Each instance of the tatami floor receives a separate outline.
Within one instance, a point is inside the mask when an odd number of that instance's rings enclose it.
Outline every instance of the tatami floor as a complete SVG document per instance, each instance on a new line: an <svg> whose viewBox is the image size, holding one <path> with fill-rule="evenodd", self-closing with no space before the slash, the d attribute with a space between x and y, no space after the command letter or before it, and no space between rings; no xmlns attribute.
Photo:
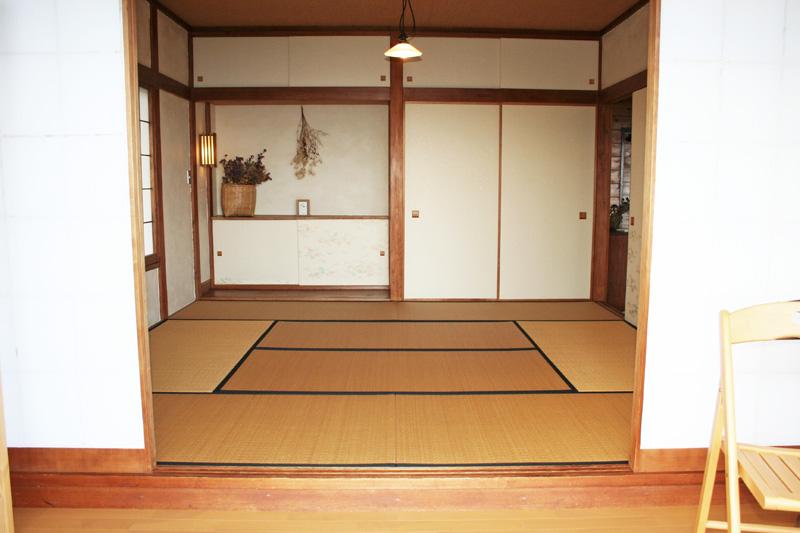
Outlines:
<svg viewBox="0 0 800 533"><path fill-rule="evenodd" d="M163 465L239 467L391 467L528 466L626 463L628 455L636 330L607 309L590 302L487 302L449 303L221 301L201 300L185 308L151 331L151 358L157 461Z"/></svg>

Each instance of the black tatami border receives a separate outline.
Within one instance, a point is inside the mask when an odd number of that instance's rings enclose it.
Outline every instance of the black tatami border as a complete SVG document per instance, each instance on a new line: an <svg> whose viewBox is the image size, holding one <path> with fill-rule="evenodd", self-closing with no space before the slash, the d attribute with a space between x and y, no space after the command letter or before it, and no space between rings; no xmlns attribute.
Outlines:
<svg viewBox="0 0 800 533"><path fill-rule="evenodd" d="M530 336L516 320L513 322L518 329L522 334L536 349L551 367L570 388L574 392L578 392L578 390L541 348Z"/></svg>
<svg viewBox="0 0 800 533"><path fill-rule="evenodd" d="M293 468L305 467L313 468L440 468L489 467L549 467L582 466L626 465L630 462L626 460L613 461L560 462L516 462L494 463L237 463L203 462L157 461L157 466L224 467L247 468L278 468L282 467Z"/></svg>
<svg viewBox="0 0 800 533"><path fill-rule="evenodd" d="M256 340L246 352L228 373L219 384L215 387L214 392L215 393L219 392L238 370L258 345L272 330L278 322L276 319Z"/></svg>

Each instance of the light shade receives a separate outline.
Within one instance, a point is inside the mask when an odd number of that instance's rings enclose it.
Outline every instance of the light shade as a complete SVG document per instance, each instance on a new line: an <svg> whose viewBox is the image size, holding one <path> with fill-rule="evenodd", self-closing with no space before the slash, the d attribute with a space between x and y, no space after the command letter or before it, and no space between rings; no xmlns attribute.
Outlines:
<svg viewBox="0 0 800 533"><path fill-rule="evenodd" d="M200 164L204 166L216 166L216 134L199 134Z"/></svg>
<svg viewBox="0 0 800 533"><path fill-rule="evenodd" d="M385 52L384 55L391 58L406 59L420 57L422 56L422 52L406 41L402 40Z"/></svg>

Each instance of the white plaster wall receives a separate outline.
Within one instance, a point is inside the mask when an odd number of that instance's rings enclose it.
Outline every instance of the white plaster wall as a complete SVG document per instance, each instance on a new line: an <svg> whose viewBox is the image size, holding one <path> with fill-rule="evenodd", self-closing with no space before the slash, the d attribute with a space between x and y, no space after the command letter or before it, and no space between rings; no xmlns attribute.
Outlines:
<svg viewBox="0 0 800 533"><path fill-rule="evenodd" d="M161 320L160 303L159 268L146 271L145 278L146 289L147 307L148 327L153 325Z"/></svg>
<svg viewBox="0 0 800 533"><path fill-rule="evenodd" d="M638 322L639 288L642 232L641 231L643 204L643 189L645 154L646 116L647 89L642 89L632 94L632 122L630 196L630 219L634 222L629 226L628 239L628 249L626 275L625 319L635 326Z"/></svg>
<svg viewBox="0 0 800 533"><path fill-rule="evenodd" d="M131 212L128 175L121 3L112 1L60 2L34 0L0 2L0 68L4 74L0 83L0 276L0 355L8 446L15 447L143 448L143 434L135 315L131 239Z"/></svg>
<svg viewBox="0 0 800 533"><path fill-rule="evenodd" d="M499 155L499 105L408 104L406 108L405 189L405 298L495 298L497 277ZM412 210L419 210L419 218L412 218Z"/></svg>
<svg viewBox="0 0 800 533"><path fill-rule="evenodd" d="M273 179L258 186L256 214L296 214L296 199L310 199L312 215L387 215L388 209L388 106L351 106L329 105L305 106L306 117L312 127L327 132L322 138L322 164L317 167L316 175L298 179L291 164L296 152L296 137L300 116L300 106L287 105L225 106L214 106L219 160L226 154L249 156L267 147L266 164ZM223 170L221 164L216 168L215 199L215 213L221 213L219 191Z"/></svg>
<svg viewBox="0 0 800 533"><path fill-rule="evenodd" d="M289 58L288 51L289 41L288 37L207 37L193 39L193 51L195 87L228 87L289 86Z"/></svg>
<svg viewBox="0 0 800 533"><path fill-rule="evenodd" d="M170 315L195 300L193 234L192 225L191 186L187 180L187 172L190 167L189 102L170 93L160 90L161 159L162 163L162 207L163 211L165 255L167 279L168 308Z"/></svg>
<svg viewBox="0 0 800 533"><path fill-rule="evenodd" d="M637 11L630 17L603 36L602 41L602 88L608 87L616 83L641 72L647 68L648 25L650 4L648 3Z"/></svg>
<svg viewBox="0 0 800 533"><path fill-rule="evenodd" d="M389 62L383 54L389 47L390 42L388 36L289 36L289 86L342 86L346 87L367 86L389 86Z"/></svg>
<svg viewBox="0 0 800 533"><path fill-rule="evenodd" d="M298 261L299 283L303 285L388 285L388 220L370 220L366 219L346 220L301 220L297 220Z"/></svg>
<svg viewBox="0 0 800 533"><path fill-rule="evenodd" d="M500 39L420 37L412 40L412 44L423 52L422 60L406 62L404 66L404 85L408 87L447 87L470 88L500 88ZM408 76L412 76L412 81L408 81Z"/></svg>
<svg viewBox="0 0 800 533"><path fill-rule="evenodd" d="M150 3L146 0L136 0L137 45L138 63L148 67L151 67L151 53L150 30Z"/></svg>
<svg viewBox="0 0 800 533"><path fill-rule="evenodd" d="M500 40L501 52L501 88L584 90L596 90L598 81L598 41L592 41L545 39L504 39Z"/></svg>
<svg viewBox="0 0 800 533"><path fill-rule="evenodd" d="M719 372L718 311L723 308L735 309L757 303L800 298L798 230L800 223L798 170L800 166L800 101L800 3L777 0L718 0L711 2L664 2L662 8L654 226L647 362L645 372L642 441L643 448L705 447L709 441ZM737 364L739 433L742 440L778 444L800 444L800 394L800 345L787 341L769 350L757 348L741 354Z"/></svg>
<svg viewBox="0 0 800 533"><path fill-rule="evenodd" d="M159 10L157 22L158 37L159 71L163 74L184 84L189 85L188 34L186 30Z"/></svg>
<svg viewBox="0 0 800 533"><path fill-rule="evenodd" d="M214 240L215 282L219 284L298 284L298 253L297 220L213 220Z"/></svg>
<svg viewBox="0 0 800 533"><path fill-rule="evenodd" d="M569 299L588 298L590 289L594 178L595 128L595 108L591 107L503 105L501 234L500 243L500 297L506 299ZM579 212L587 212L587 219L579 219Z"/></svg>

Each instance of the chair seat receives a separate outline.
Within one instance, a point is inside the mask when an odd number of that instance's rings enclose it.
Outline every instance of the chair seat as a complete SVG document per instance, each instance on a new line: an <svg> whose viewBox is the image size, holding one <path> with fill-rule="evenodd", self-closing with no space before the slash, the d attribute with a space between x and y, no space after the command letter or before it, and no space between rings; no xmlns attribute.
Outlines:
<svg viewBox="0 0 800 533"><path fill-rule="evenodd" d="M769 447L765 447L740 444L738 448L738 457L740 469L740 476L759 503L763 509L800 512L800 450Z"/></svg>

